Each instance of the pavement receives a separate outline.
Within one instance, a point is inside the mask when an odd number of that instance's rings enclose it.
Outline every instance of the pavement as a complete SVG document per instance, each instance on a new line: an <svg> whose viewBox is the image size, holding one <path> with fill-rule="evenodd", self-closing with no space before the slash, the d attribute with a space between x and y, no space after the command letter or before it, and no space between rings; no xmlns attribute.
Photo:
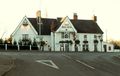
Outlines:
<svg viewBox="0 0 120 76"><path fill-rule="evenodd" d="M11 57L1 56L0 57L0 76L3 76L12 69L14 65L14 61Z"/></svg>
<svg viewBox="0 0 120 76"><path fill-rule="evenodd" d="M4 76L120 76L120 53L88 53L74 52L70 53L60 52L0 52L0 57L4 57L2 58L8 57L14 60L14 68L13 68L7 72ZM8 60L9 62L9 59Z"/></svg>

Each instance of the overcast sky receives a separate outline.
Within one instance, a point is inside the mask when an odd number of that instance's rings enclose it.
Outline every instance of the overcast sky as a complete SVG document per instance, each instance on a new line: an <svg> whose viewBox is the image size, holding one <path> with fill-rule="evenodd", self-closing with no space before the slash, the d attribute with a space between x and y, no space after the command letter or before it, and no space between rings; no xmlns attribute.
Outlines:
<svg viewBox="0 0 120 76"><path fill-rule="evenodd" d="M36 17L36 12L37 10L41 10L42 12L42 17L54 18L61 17L69 16L69 18L71 18L73 17L73 13L77 13L80 20L81 19L92 19L92 15L95 14L97 17L98 18L97 21L98 24L104 32L104 40L106 36L106 29L107 31L107 38L109 39L113 39L120 40L120 34L119 36L120 30L120 1L118 0L0 0L0 37L5 33L4 37L8 36L13 32L20 22L25 15L28 17Z"/></svg>

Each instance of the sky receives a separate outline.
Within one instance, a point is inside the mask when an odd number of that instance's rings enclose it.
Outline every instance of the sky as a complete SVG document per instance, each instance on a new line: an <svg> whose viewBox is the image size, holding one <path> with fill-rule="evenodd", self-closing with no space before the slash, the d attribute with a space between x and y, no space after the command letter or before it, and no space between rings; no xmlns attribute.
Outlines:
<svg viewBox="0 0 120 76"><path fill-rule="evenodd" d="M107 37L107 40L112 39L116 40L120 40L120 34L119 36L120 30L120 8L120 1L118 0L0 0L0 39L1 37L5 38L9 36L13 32L20 22L24 16L31 17L36 17L36 12L39 10L41 10L42 16L43 18L47 17L48 18L53 18L69 16L69 18L73 19L73 13L77 13L79 19L92 19L92 16L95 14L97 17L97 22L101 29L103 30L104 34L104 39L105 41Z"/></svg>

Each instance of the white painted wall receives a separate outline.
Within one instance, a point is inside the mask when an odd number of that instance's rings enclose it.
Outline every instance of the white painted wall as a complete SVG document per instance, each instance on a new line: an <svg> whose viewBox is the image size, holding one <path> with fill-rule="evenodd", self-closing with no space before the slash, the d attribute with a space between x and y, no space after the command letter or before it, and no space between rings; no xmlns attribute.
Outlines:
<svg viewBox="0 0 120 76"><path fill-rule="evenodd" d="M40 40L45 41L44 50L45 51L49 51L48 45L49 46L52 48L51 41L51 35L38 35L36 39L37 43L38 42L42 41Z"/></svg>
<svg viewBox="0 0 120 76"><path fill-rule="evenodd" d="M115 52L114 49L114 45L109 43L103 42L103 46L105 45L108 47L106 47L107 51L108 52ZM105 47L103 47L103 51L105 51L104 48ZM112 47L111 48L111 49L108 48Z"/></svg>
<svg viewBox="0 0 120 76"><path fill-rule="evenodd" d="M55 51L60 51L60 45L59 41L72 40L70 36L70 39L66 39L61 37L61 33L60 32L56 32L55 35ZM72 48L69 49L72 51Z"/></svg>
<svg viewBox="0 0 120 76"><path fill-rule="evenodd" d="M59 33L55 33L55 51L60 51L60 46L59 41L61 41L61 34Z"/></svg>
<svg viewBox="0 0 120 76"><path fill-rule="evenodd" d="M12 37L13 39L13 43L15 39L17 42L21 39L22 39L22 35L25 34L29 34L29 37L33 42L34 38L38 37L37 36L34 32L32 28L31 29L30 25L25 26L21 25L20 27L15 33Z"/></svg>
<svg viewBox="0 0 120 76"><path fill-rule="evenodd" d="M56 51L60 51L60 45L59 41L64 40L73 40L73 36L74 35L70 34L70 39L65 39L61 38L61 33L55 33L55 40L54 39L53 34L52 32L51 35L43 35L42 38L43 36L43 41L47 41L48 43L49 44L45 46L45 50L48 50L48 45L50 45L52 49L53 52L54 48L54 47L55 46L55 52ZM90 52L94 52L94 35L98 36L97 37L101 35L102 34L94 34L82 33L78 33L77 35L77 39L81 40L80 41L80 45L76 45L78 46L78 51L83 51L82 47L83 49L82 45L85 43L83 43L84 39L84 35L87 35L88 44L89 46L89 50ZM107 52L113 52L114 49L113 44L109 44L104 42L102 42L102 50L101 47L101 43L99 38L97 38L98 42L98 51L100 52L104 52L104 50L103 45L107 45ZM74 42L71 46L70 44L69 50L70 48L70 51L74 51ZM111 50L109 50L109 45L111 48ZM56 45L54 45L54 40L55 41L55 44Z"/></svg>
<svg viewBox="0 0 120 76"><path fill-rule="evenodd" d="M62 20L64 20L61 25L57 30L56 32L68 32L66 31L71 32L77 32L70 20L66 15L65 19Z"/></svg>
<svg viewBox="0 0 120 76"><path fill-rule="evenodd" d="M73 32L75 32L76 34L76 39L80 40L80 44L76 46L78 46L78 51L83 51L83 46L81 46L85 43L83 43L84 39L84 35L87 35L87 39L89 47L89 51L92 52L94 51L94 35L96 35L97 37L98 42L98 46L97 47L99 52L105 51L104 50L103 45L107 45L107 48L108 52L111 52L113 49L114 51L113 46L112 44L104 43L103 41L102 46L102 51L101 49L101 45L100 38L97 36L99 36L102 34L98 34L84 33L77 33L77 32L75 28L73 26L68 17L66 17L66 18L63 22L61 26L59 28L55 33L51 32L51 35L44 35L38 36L38 35L35 30L31 24L28 20L27 17L24 17L23 20L22 20L23 22L25 18L26 20L27 18L28 24L26 27L22 25L22 22L21 22L19 26L21 27L17 28L17 29L12 36L14 42L15 39L17 42L21 39L22 39L22 34L29 34L29 38L33 41L35 37L36 39L39 43L41 37L43 41L47 42L47 45L45 45L44 50L49 51L48 49L48 45L50 45L52 51L60 51L60 45L59 41L72 40L73 42L73 44L69 46L70 51L75 51L74 44L75 44L73 38ZM69 39L65 38L63 39L61 36L61 32L68 32L70 33L70 37ZM111 50L109 50L109 47L111 47Z"/></svg>
<svg viewBox="0 0 120 76"><path fill-rule="evenodd" d="M85 33L79 33L78 32L77 37L80 41L79 51L82 51L83 46L81 46L85 43L83 43L84 39L84 35L87 35L87 39L89 47L89 51L92 52L94 51L94 39L95 41L94 36L95 34L97 37L98 43L98 47L97 47L99 52L100 50L101 52L101 44L100 40L98 36L102 35L101 34L97 34Z"/></svg>

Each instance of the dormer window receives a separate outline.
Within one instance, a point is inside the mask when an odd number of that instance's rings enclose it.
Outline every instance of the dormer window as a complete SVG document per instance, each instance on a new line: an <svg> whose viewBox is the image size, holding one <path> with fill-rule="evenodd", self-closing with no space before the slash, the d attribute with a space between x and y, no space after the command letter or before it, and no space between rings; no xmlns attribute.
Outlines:
<svg viewBox="0 0 120 76"><path fill-rule="evenodd" d="M23 26L27 26L28 24L27 20L25 19L23 22Z"/></svg>

